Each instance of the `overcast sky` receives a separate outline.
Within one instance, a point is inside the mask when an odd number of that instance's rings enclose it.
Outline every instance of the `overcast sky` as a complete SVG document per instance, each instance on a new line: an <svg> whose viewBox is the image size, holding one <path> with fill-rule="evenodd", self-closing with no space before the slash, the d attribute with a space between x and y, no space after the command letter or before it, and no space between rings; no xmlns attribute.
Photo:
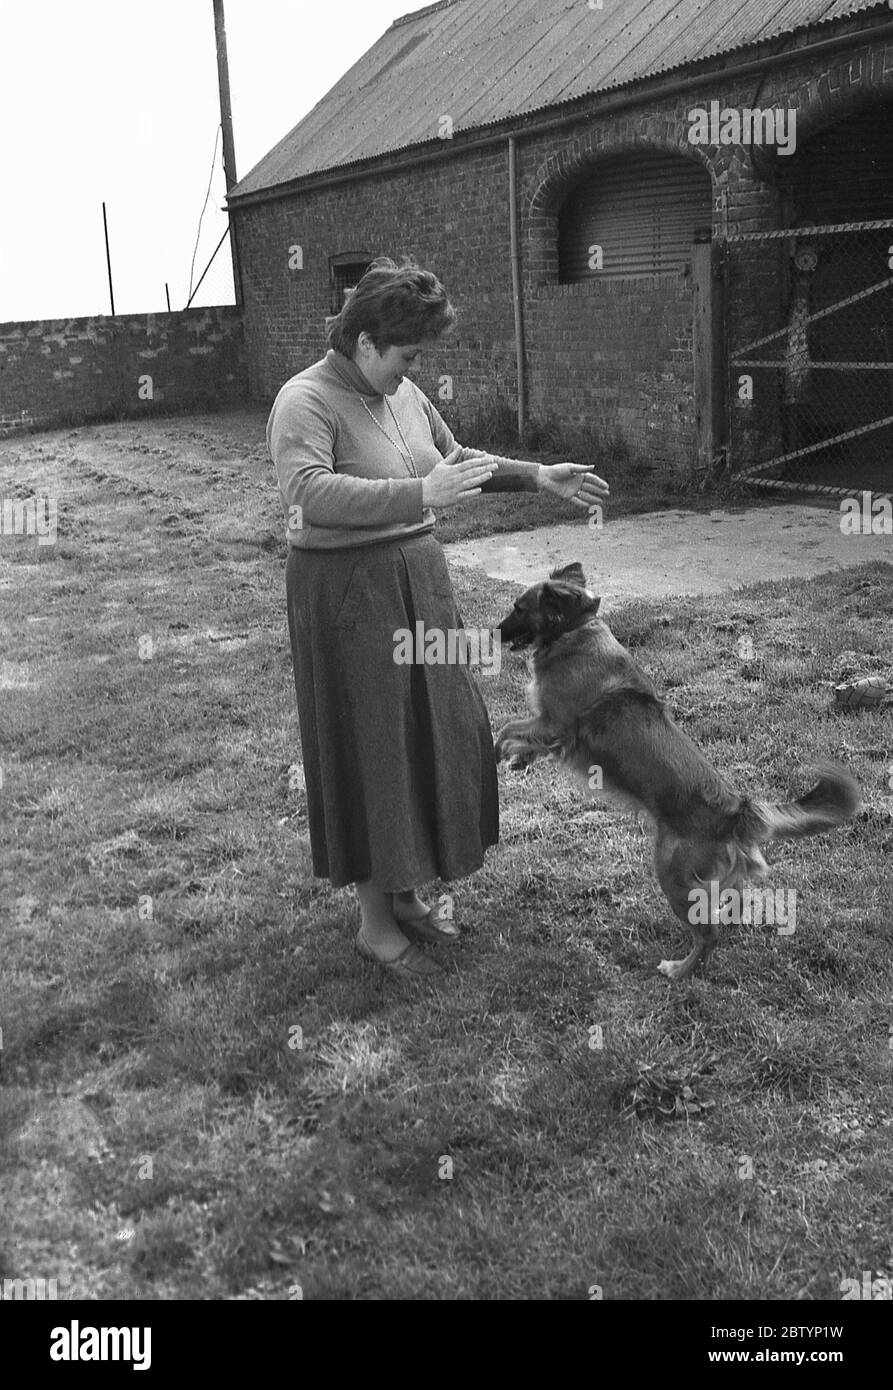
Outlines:
<svg viewBox="0 0 893 1390"><path fill-rule="evenodd" d="M107 204L116 312L164 311L167 280L173 309L185 307L194 245L211 172L219 111L212 0L0 0L0 322L110 313L101 204ZM224 0L237 171L240 178L301 118L398 17L424 7L420 0ZM226 225L220 141L195 263L197 281ZM226 241L194 300L194 306L234 303L232 270Z"/></svg>

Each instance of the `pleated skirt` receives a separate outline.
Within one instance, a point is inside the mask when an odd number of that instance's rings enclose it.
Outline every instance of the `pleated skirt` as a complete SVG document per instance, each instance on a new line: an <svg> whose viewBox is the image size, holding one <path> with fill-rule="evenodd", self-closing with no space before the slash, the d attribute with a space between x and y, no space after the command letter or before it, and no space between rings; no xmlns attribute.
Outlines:
<svg viewBox="0 0 893 1390"><path fill-rule="evenodd" d="M463 628L442 548L430 533L407 539L336 551L290 548L286 571L288 616L307 795L313 873L339 887L369 878L384 891L402 891L439 879L450 882L480 869L487 848L498 842L498 786L491 728L476 677L467 664L400 664L394 657L398 632L417 633L416 623L446 633Z"/></svg>

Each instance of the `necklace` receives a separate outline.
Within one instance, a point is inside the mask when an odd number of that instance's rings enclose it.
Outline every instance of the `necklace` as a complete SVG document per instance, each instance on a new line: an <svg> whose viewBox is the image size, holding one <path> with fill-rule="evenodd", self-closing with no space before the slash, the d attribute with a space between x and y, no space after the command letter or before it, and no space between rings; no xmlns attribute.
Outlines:
<svg viewBox="0 0 893 1390"><path fill-rule="evenodd" d="M398 444L372 412L360 391L347 379L333 362L333 367L337 374L357 395L364 409L379 430L397 450L402 460L408 467L412 477L418 478L414 457L411 449L406 440L399 422L386 396L385 403L398 432L408 457L404 455Z"/></svg>

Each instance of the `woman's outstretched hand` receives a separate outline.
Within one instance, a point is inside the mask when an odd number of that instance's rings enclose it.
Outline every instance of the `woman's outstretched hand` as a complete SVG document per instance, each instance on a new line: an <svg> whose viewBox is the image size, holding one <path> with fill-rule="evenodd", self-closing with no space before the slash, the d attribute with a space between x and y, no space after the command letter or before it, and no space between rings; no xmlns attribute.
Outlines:
<svg viewBox="0 0 893 1390"><path fill-rule="evenodd" d="M485 454L460 462L456 462L463 451L462 446L457 446L423 479L422 492L423 505L427 507L448 506L480 494L483 484L498 470L498 464L489 456Z"/></svg>
<svg viewBox="0 0 893 1390"><path fill-rule="evenodd" d="M580 465L568 462L550 466L542 465L539 477L540 488L572 502L576 505L589 509L607 500L610 494L609 485L586 465Z"/></svg>

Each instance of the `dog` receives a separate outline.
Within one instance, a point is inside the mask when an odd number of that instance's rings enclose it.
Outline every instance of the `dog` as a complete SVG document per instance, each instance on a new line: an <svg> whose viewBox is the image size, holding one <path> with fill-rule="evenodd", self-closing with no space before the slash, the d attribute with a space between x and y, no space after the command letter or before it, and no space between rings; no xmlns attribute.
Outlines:
<svg viewBox="0 0 893 1390"><path fill-rule="evenodd" d="M693 949L683 960L663 960L658 969L673 981L682 981L708 960L717 943L723 914L718 908L720 892L764 879L769 869L760 848L772 840L820 834L846 822L860 807L859 786L845 770L830 762L821 763L819 782L798 801L778 805L744 798L720 775L693 741L674 722L650 679L597 615L601 600L587 588L582 565L574 562L522 594L497 630L513 650L530 649L531 680L527 695L533 717L508 722L496 736L496 761L507 760L512 768L526 768L534 759L548 755L565 765L590 788L648 817L654 837L654 862L659 883L674 913L692 931ZM701 900L713 884L708 922L692 921L705 914L691 911L697 889Z"/></svg>

